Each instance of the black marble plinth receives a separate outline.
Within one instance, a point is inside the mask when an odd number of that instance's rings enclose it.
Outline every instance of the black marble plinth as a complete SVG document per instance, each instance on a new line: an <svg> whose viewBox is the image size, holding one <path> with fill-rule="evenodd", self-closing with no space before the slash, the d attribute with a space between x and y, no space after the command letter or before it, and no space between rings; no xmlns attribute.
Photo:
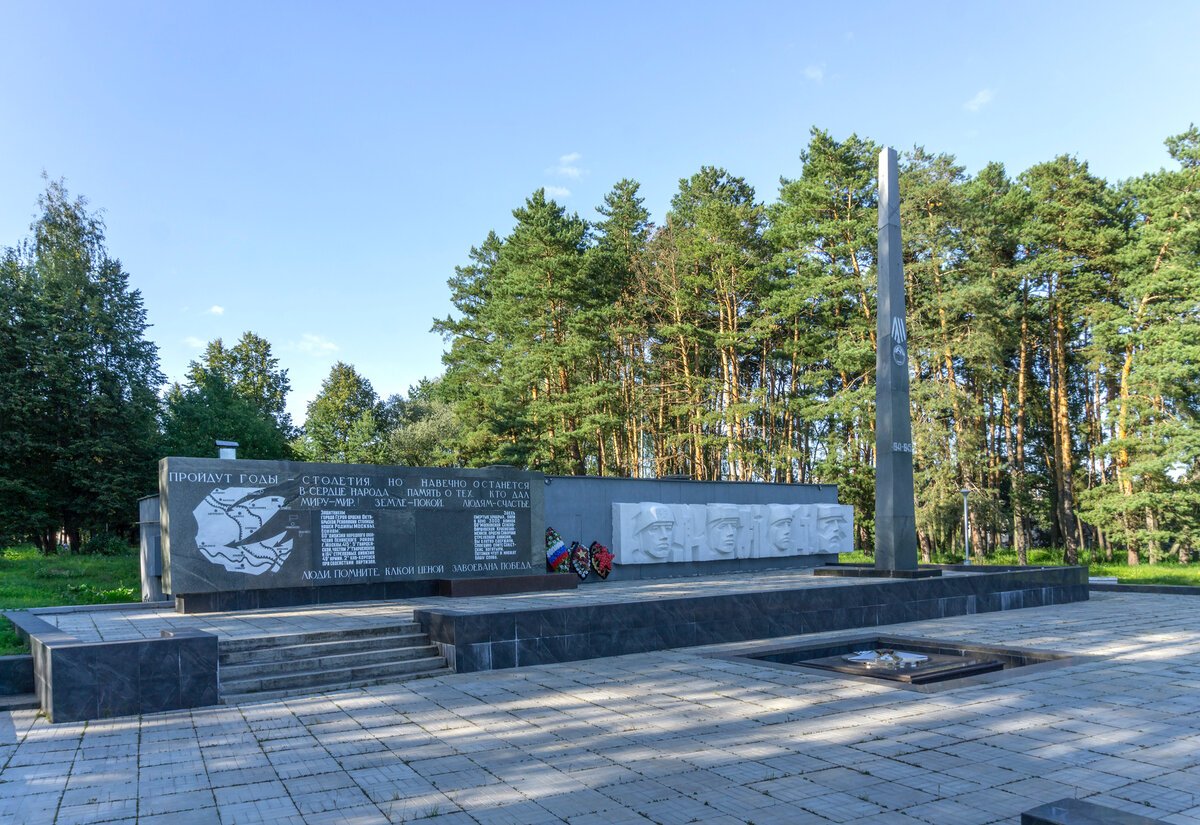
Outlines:
<svg viewBox="0 0 1200 825"><path fill-rule="evenodd" d="M1071 798L1065 798L1057 801L1040 805L1021 814L1021 825L1166 825L1165 821L1088 802Z"/></svg>
<svg viewBox="0 0 1200 825"><path fill-rule="evenodd" d="M108 642L83 642L25 611L9 611L4 614L30 642L32 652L35 688L42 709L52 723L81 721L214 705L219 701L217 669L217 636L200 631L163 631L160 638L123 640Z"/></svg>
<svg viewBox="0 0 1200 825"><path fill-rule="evenodd" d="M442 580L437 583L438 595L449 597L491 596L518 593L569 590L576 589L580 581L575 573L551 573L531 576L515 576L499 578L461 579Z"/></svg>
<svg viewBox="0 0 1200 825"><path fill-rule="evenodd" d="M457 673L588 659L665 649L859 628L1088 600L1086 567L1050 567L980 572L960 576L877 581L778 591L753 591L716 595L485 613L438 609L414 610L414 618L441 648Z"/></svg>
<svg viewBox="0 0 1200 825"><path fill-rule="evenodd" d="M263 609L362 601L397 600L438 595L438 583L434 580L410 582L379 582L363 584L334 585L322 587L303 587L180 594L175 597L175 612L188 614Z"/></svg>
<svg viewBox="0 0 1200 825"><path fill-rule="evenodd" d="M0 696L7 696L34 693L33 661L31 655L11 655L0 657Z"/></svg>
<svg viewBox="0 0 1200 825"><path fill-rule="evenodd" d="M943 574L941 569L928 567L913 569L896 569L878 568L867 565L832 565L813 569L814 575L820 576L874 578L902 578L907 579L939 577Z"/></svg>

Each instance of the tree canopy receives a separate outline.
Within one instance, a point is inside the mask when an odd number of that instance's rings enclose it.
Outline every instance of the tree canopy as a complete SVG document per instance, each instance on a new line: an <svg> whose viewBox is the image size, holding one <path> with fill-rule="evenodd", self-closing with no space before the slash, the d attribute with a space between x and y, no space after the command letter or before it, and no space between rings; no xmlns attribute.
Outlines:
<svg viewBox="0 0 1200 825"><path fill-rule="evenodd" d="M105 248L104 223L82 197L72 199L62 182L51 182L39 202L41 213L32 226L32 238L5 252L0 268L0 298L5 310L0 333L0 532L6 540L31 538L43 552L53 552L62 537L76 551L89 533L122 530L132 522L136 499L155 490L157 389L162 383L156 346L144 336L148 327L140 293L129 288L127 274Z"/></svg>

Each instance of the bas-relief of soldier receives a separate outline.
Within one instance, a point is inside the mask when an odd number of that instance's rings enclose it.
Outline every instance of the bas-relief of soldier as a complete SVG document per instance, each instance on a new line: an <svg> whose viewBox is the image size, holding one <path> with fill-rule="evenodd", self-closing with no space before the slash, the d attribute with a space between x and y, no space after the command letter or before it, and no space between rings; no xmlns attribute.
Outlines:
<svg viewBox="0 0 1200 825"><path fill-rule="evenodd" d="M666 504L650 502L614 504L614 541L618 564L636 564L754 558L779 558L808 554L850 552L853 508L845 505L798 505Z"/></svg>

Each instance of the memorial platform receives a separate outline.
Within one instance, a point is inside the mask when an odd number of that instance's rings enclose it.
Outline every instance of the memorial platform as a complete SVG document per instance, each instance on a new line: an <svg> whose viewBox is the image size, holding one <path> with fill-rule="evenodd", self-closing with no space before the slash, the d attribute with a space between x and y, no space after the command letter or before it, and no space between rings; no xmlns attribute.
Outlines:
<svg viewBox="0 0 1200 825"><path fill-rule="evenodd" d="M214 703L218 698L209 687L221 682L215 652L225 642L318 632L355 631L412 622L427 634L453 671L464 673L596 658L657 650L859 628L1081 601L1089 598L1085 567L980 568L944 567L937 578L828 578L807 570L641 581L588 583L574 590L458 598L436 597L221 613L178 614L170 603L9 611L7 615L30 637L42 706L54 721L145 713ZM170 652L173 682L150 666Z"/></svg>

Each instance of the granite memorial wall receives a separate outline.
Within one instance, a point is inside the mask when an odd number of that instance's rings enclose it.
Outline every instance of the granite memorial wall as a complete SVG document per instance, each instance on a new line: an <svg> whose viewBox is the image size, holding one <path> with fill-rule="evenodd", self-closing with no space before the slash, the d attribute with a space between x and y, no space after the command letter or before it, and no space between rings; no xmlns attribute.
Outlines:
<svg viewBox="0 0 1200 825"><path fill-rule="evenodd" d="M170 457L160 461L159 474L163 591L176 595L185 594L530 575L543 573L543 474L503 468L477 470Z"/></svg>
<svg viewBox="0 0 1200 825"><path fill-rule="evenodd" d="M546 476L545 481L546 526L553 529L567 545L575 541L586 547L596 540L614 554L611 580L653 578L816 566L837 561L837 554L853 549L853 507L839 504L835 485L708 481L684 479L638 479L586 476Z"/></svg>

